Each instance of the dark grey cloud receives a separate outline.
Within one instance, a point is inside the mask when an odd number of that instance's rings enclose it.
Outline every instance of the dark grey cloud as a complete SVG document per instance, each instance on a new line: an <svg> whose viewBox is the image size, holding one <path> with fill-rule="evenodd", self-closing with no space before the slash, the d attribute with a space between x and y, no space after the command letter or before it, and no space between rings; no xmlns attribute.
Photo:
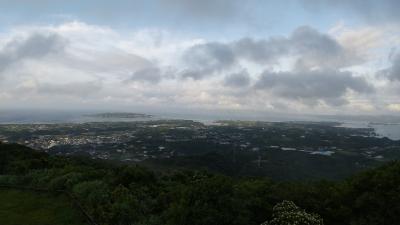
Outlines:
<svg viewBox="0 0 400 225"><path fill-rule="evenodd" d="M200 79L231 68L235 64L242 60L246 60L264 66L274 65L283 57L297 57L296 67L303 69L329 69L333 70L357 64L364 60L353 52L347 50L334 39L328 35L319 32L311 27L305 26L297 28L289 37L277 37L266 39L259 39L245 38L228 43L223 43L213 42L195 45L187 50L182 56L187 68L180 74L184 77L190 77L194 79Z"/></svg>
<svg viewBox="0 0 400 225"><path fill-rule="evenodd" d="M399 23L400 16L399 11L400 5L400 1L396 0L302 0L306 8L312 12L329 10L341 10L347 13L352 13L352 15L357 15L369 22L377 23L378 22L390 22Z"/></svg>
<svg viewBox="0 0 400 225"><path fill-rule="evenodd" d="M4 70L9 66L19 62L26 59L35 59L43 57L50 54L57 53L62 51L66 45L66 41L61 37L59 35L50 33L46 34L42 33L34 33L25 38L21 38L17 37L5 44L3 48L0 51L0 72Z"/></svg>
<svg viewBox="0 0 400 225"><path fill-rule="evenodd" d="M250 77L247 71L245 70L242 71L237 73L233 73L225 77L224 81L224 85L231 87L235 87L239 88L240 87L247 87L250 83Z"/></svg>
<svg viewBox="0 0 400 225"><path fill-rule="evenodd" d="M347 66L359 62L361 59L357 56L347 51L334 39L328 35L321 33L311 27L303 26L294 30L292 34L288 37L278 37L267 39L256 40L249 38L242 39L232 44L237 56L260 64L268 64L275 63L281 56L299 56L298 66L307 67L338 68Z"/></svg>
<svg viewBox="0 0 400 225"><path fill-rule="evenodd" d="M288 54L290 49L289 42L286 38L280 37L278 38L272 38L267 40L263 39L259 40L255 40L251 38L244 38L232 44L235 54L248 60L261 64L275 62L277 58L283 55Z"/></svg>
<svg viewBox="0 0 400 225"><path fill-rule="evenodd" d="M255 85L255 89L269 91L275 95L289 99L299 100L308 104L317 104L320 100L330 105L342 105L347 103L344 97L348 90L366 94L374 92L373 87L369 85L365 79L360 77L354 77L351 73L332 70L322 70L318 71L304 71L282 72L271 72L265 71L260 77Z"/></svg>
<svg viewBox="0 0 400 225"><path fill-rule="evenodd" d="M157 83L161 81L162 77L161 71L159 68L155 67L148 67L150 68L145 68L134 72L132 76L131 76L129 80L134 81L138 81L152 83Z"/></svg>
<svg viewBox="0 0 400 225"><path fill-rule="evenodd" d="M289 44L292 50L297 54L301 56L300 60L297 62L307 66L316 67L331 68L336 68L348 65L350 63L354 63L355 59L351 60L348 56L346 50L335 40L328 35L323 34L312 28L307 26L303 26L298 28L294 31L289 39Z"/></svg>
<svg viewBox="0 0 400 225"><path fill-rule="evenodd" d="M204 78L205 77L224 70L230 67L235 63L236 57L230 46L226 44L214 42L209 42L211 43L199 44L194 46L185 51L183 55L183 60L188 67L182 72L182 77L189 77L195 79L195 80Z"/></svg>
<svg viewBox="0 0 400 225"><path fill-rule="evenodd" d="M392 60L392 64L389 68L382 71L381 72L383 75L391 81L399 81L400 83L400 54L396 54L398 55L393 56Z"/></svg>

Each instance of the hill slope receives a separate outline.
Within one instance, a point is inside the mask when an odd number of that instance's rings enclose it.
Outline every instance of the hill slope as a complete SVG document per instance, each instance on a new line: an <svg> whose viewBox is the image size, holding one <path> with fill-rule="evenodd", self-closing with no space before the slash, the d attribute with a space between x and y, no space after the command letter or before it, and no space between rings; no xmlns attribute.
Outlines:
<svg viewBox="0 0 400 225"><path fill-rule="evenodd" d="M0 224L9 225L68 225L72 224L77 225L84 225L84 220L79 211L74 208L67 197L61 195L59 196L55 196L48 194L29 191L24 191L0 188Z"/></svg>
<svg viewBox="0 0 400 225"><path fill-rule="evenodd" d="M202 171L177 171L168 173L160 172L156 173L145 168L134 165L120 166L84 159L49 156L18 145L0 145L0 183L21 185L59 190L61 189L70 191L81 201L85 208L99 224L138 224L154 225L158 224L177 225L189 224L194 225L257 225L272 218L272 209L274 205L288 199L307 211L321 215L326 225L389 225L398 224L400 217L400 162L392 162L378 168L361 173L346 180L334 182L328 181L306 182L276 182L262 178L234 178Z"/></svg>

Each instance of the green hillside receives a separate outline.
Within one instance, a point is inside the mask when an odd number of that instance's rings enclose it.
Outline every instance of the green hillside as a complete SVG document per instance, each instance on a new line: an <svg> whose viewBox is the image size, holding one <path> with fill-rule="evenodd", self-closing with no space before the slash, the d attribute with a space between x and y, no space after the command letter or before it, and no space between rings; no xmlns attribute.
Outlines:
<svg viewBox="0 0 400 225"><path fill-rule="evenodd" d="M72 205L67 197L61 195L55 196L50 194L27 191L16 190L0 188L0 224L5 225L81 225L85 224L82 215Z"/></svg>
<svg viewBox="0 0 400 225"><path fill-rule="evenodd" d="M51 156L17 145L0 145L0 184L17 185L55 190L68 190L80 201L88 213L101 225L119 224L146 225L216 225L258 225L267 221L276 221L287 218L285 214L296 221L297 215L303 215L321 225L322 220L327 225L395 225L400 219L400 162L391 162L379 168L360 173L348 179L339 181L285 182L277 182L265 178L233 177L202 171L188 170L160 171L155 172L149 169L135 165L116 165L83 158L74 158ZM64 197L41 196L24 193L6 191L2 193L3 208L7 208L9 215L17 215L36 205L38 211L26 215L27 221L35 221L29 217L46 220L46 213L51 214L55 219L61 218L60 222L55 224L63 224L65 215L75 215L67 201L60 200ZM68 225L81 224L79 220L69 217ZM18 196L27 195L24 199L31 199L24 203L19 202ZM10 202L10 206L4 205L4 202ZM297 206L308 212L303 213ZM303 225L311 223L295 223ZM18 224L13 219L7 219ZM0 221L2 225L8 223Z"/></svg>

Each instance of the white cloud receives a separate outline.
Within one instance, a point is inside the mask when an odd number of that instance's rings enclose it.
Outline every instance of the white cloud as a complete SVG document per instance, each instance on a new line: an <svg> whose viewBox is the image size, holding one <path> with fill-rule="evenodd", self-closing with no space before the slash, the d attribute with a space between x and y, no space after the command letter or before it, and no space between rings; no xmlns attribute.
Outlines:
<svg viewBox="0 0 400 225"><path fill-rule="evenodd" d="M368 82L363 74L353 73L348 67L368 63L369 57L364 57L370 49L381 47L380 39L386 32L369 28L359 30L337 29L328 35L309 27L301 27L286 37L267 37L257 39L246 37L227 42L194 38L180 34L176 35L165 30L147 29L135 31L118 31L107 27L91 25L76 21L56 25L15 27L0 34L0 106L17 106L23 104L28 107L57 107L61 105L75 107L98 107L105 104L111 107L164 107L169 109L196 108L248 110L258 110L316 112L320 113L332 110L357 110L372 111L378 109L368 94L373 94L374 82ZM262 90L252 85L264 81ZM386 95L383 91L374 94ZM265 75L257 71L268 71ZM352 101L356 97L363 101ZM181 77L190 77L195 79L185 79Z"/></svg>
<svg viewBox="0 0 400 225"><path fill-rule="evenodd" d="M387 105L387 108L392 111L399 112L400 112L400 104L398 103L394 104L391 104Z"/></svg>

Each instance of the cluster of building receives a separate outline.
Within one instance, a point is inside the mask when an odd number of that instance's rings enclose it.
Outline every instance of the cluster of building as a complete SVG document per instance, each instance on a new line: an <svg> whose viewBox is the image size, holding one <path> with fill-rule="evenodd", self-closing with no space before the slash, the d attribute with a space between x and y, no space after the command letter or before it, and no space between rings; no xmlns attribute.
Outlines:
<svg viewBox="0 0 400 225"><path fill-rule="evenodd" d="M257 152L270 150L299 151L314 155L330 156L344 150L335 146L333 141L327 137L327 132L324 128L302 127L297 124L282 124L266 123L262 125L244 124L221 123L209 125L191 121L150 121L146 122L124 123L96 123L74 124L40 124L0 125L0 142L16 142L36 149L58 154L89 154L92 158L107 159L115 159L125 161L139 161L151 158L168 158L178 155L190 154L190 149L204 145L204 152L211 146L216 149L221 148L229 148L241 151ZM382 155L376 155L377 149L369 148L362 150L365 157L381 159ZM318 143L306 142L309 146L300 143L312 135L317 137ZM343 139L347 138L346 134L337 133L335 138L339 137Z"/></svg>

